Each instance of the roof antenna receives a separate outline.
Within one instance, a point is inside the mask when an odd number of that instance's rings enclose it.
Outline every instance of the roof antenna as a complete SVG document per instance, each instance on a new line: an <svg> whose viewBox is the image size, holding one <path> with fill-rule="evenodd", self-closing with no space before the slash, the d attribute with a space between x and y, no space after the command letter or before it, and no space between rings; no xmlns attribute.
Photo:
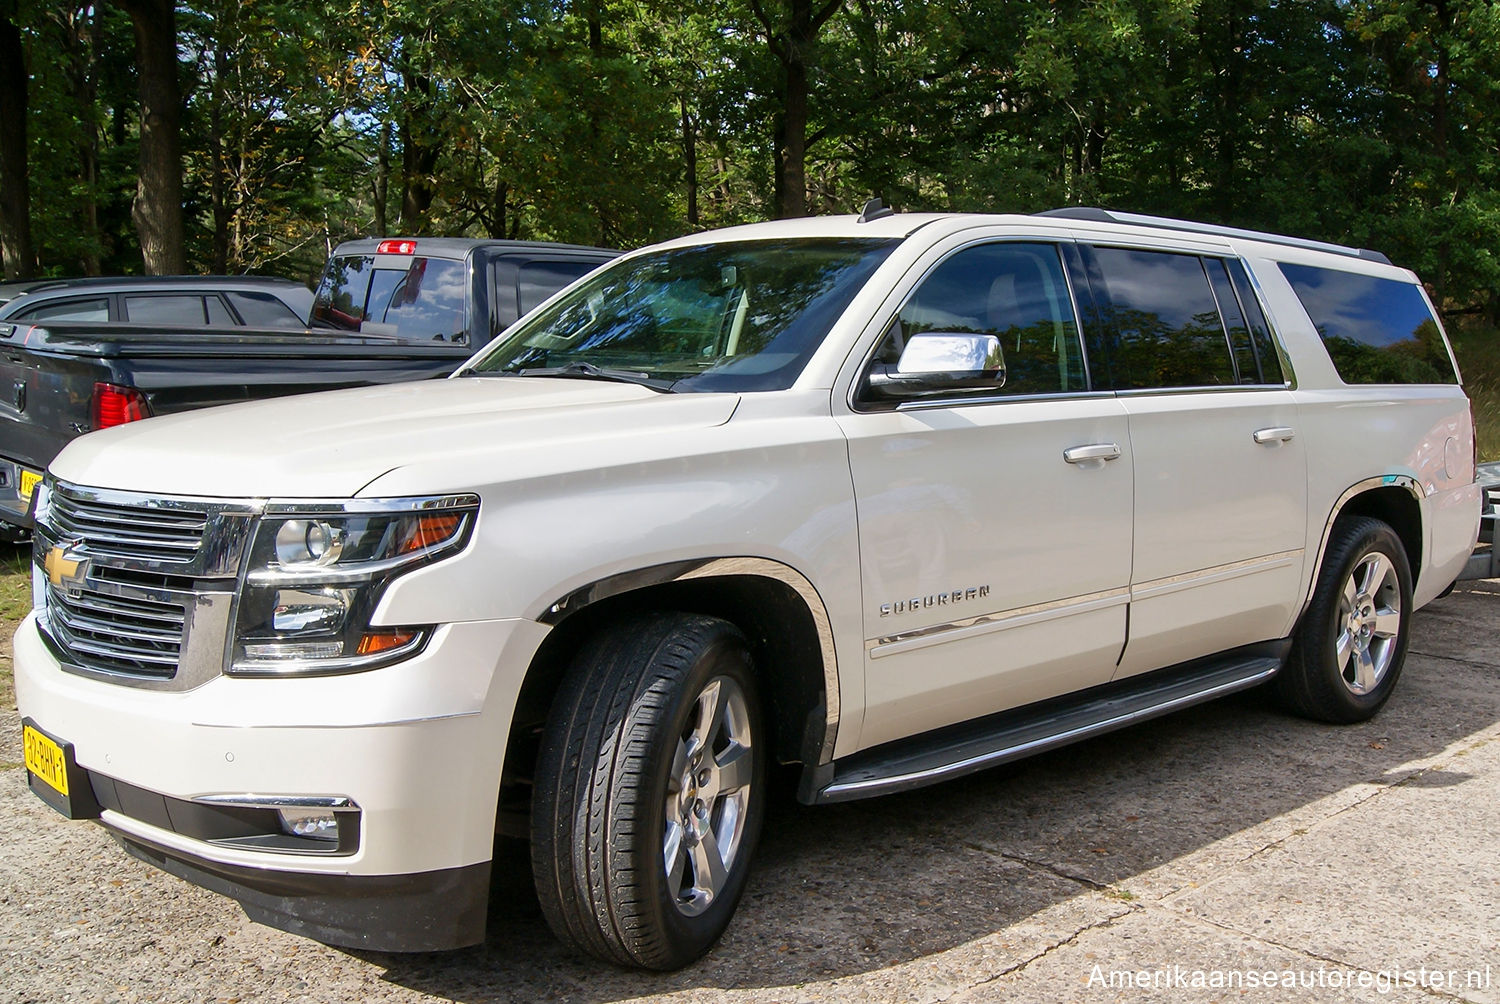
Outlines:
<svg viewBox="0 0 1500 1004"><path fill-rule="evenodd" d="M895 215L895 211L886 205L882 198L876 197L866 202L858 219L858 223L868 223L886 217Z"/></svg>

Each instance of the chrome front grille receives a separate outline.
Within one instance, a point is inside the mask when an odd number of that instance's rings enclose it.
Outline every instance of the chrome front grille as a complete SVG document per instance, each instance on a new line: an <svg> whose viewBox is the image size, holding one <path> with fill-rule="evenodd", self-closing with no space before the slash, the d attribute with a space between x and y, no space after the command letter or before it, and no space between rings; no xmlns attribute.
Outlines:
<svg viewBox="0 0 1500 1004"><path fill-rule="evenodd" d="M222 671L235 587L253 523L262 506L259 502L156 496L49 483L38 489L34 559L46 583L38 613L43 634L66 671L153 690L185 690L205 682Z"/></svg>
<svg viewBox="0 0 1500 1004"><path fill-rule="evenodd" d="M208 521L208 509L175 500L141 499L136 505L103 501L97 494L78 491L59 484L50 499L49 523L58 538L85 540L95 554L138 558L155 561L189 562L199 549Z"/></svg>
<svg viewBox="0 0 1500 1004"><path fill-rule="evenodd" d="M178 668L186 620L185 600L191 601L190 580L178 599L171 600L172 590L159 590L154 598L146 598L132 591L113 593L104 591L112 586L106 581L88 581L80 588L59 588L49 583L47 593L47 623L53 639L83 666L102 672L161 679L172 679Z"/></svg>

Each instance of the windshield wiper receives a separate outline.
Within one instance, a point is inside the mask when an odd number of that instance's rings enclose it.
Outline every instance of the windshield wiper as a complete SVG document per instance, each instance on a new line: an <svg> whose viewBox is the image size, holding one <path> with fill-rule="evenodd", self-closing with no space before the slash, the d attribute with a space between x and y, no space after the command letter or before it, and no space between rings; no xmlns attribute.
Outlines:
<svg viewBox="0 0 1500 1004"><path fill-rule="evenodd" d="M644 386L662 393L669 393L675 381L654 377L642 372L599 367L589 362L571 362L564 365L555 367L524 368L512 371L516 375L598 380L628 383Z"/></svg>

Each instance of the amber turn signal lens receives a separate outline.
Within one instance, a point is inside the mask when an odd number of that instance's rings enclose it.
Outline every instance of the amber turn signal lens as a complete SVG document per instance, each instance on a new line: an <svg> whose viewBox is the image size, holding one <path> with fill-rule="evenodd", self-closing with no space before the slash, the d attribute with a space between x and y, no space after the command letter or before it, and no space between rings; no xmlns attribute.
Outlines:
<svg viewBox="0 0 1500 1004"><path fill-rule="evenodd" d="M365 633L361 638L357 650L358 655L372 655L398 648L412 641L417 635L416 631L399 629L388 630Z"/></svg>
<svg viewBox="0 0 1500 1004"><path fill-rule="evenodd" d="M423 515L406 524L405 534L399 545L398 553L403 554L414 552L444 542L450 538L459 530L463 516L459 514L443 514L441 515Z"/></svg>

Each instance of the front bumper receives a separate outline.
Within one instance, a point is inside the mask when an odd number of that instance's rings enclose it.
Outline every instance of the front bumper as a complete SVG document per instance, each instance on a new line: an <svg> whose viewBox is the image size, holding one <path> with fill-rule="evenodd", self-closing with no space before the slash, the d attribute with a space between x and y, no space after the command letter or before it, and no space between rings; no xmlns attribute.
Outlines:
<svg viewBox="0 0 1500 1004"><path fill-rule="evenodd" d="M70 674L58 663L28 616L15 637L15 684L20 712L46 732L72 745L77 764L115 789L136 792L131 799L102 797L100 819L136 856L239 901L253 919L335 944L383 950L428 950L472 944L482 938L500 776L514 695L546 628L524 620L463 622L440 627L424 652L401 664L347 676L286 679L216 678L193 690L178 693L145 690ZM189 825L175 825L173 807L227 797L345 797L359 808L358 838L329 854L257 849L209 838ZM131 807L165 802L165 812Z"/></svg>

